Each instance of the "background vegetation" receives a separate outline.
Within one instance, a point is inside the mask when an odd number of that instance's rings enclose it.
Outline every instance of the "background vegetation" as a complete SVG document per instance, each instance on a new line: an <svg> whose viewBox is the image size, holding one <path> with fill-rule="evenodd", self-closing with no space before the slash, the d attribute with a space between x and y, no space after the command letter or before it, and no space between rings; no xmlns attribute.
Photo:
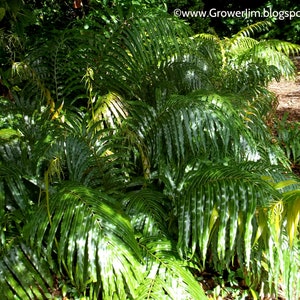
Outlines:
<svg viewBox="0 0 300 300"><path fill-rule="evenodd" d="M297 128L287 130L279 122L275 136L273 124L277 99L267 88L269 82L282 76L293 77L295 69L290 57L299 52L299 46L290 42L253 37L274 28L269 20L257 22L224 36L203 31L209 25L207 20L188 23L168 13L175 4L171 2L146 1L26 1L1 1L1 28L0 195L0 288L4 299L198 299L216 298L256 299L260 297L298 299L300 294L299 267L299 223L300 199L299 178L292 171L292 165L298 163L299 148L288 149L285 144L294 145L297 138ZM202 7L202 3L194 2L191 7Z"/></svg>

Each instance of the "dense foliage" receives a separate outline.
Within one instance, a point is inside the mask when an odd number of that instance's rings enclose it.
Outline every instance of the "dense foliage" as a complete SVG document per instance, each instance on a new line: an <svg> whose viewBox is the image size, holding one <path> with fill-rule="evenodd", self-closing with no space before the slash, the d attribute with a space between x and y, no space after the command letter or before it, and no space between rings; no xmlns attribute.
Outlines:
<svg viewBox="0 0 300 300"><path fill-rule="evenodd" d="M213 0L208 1L204 0L205 5L203 9L207 11L211 9L215 9L219 11L245 11L252 12L246 18L244 17L240 18L232 16L228 16L221 18L210 18L209 23L209 27L213 28L220 36L227 36L243 27L248 26L256 22L268 20L273 23L273 27L269 31L265 33L265 37L287 40L295 43L299 43L300 23L299 19L300 9L299 1L289 0L266 0L244 1L235 0L231 1ZM196 18L192 18L188 21L192 23L200 23ZM258 14L259 11L262 14Z"/></svg>
<svg viewBox="0 0 300 300"><path fill-rule="evenodd" d="M59 24L52 19L42 19L33 26L32 20L17 27L19 2L6 2L5 26L2 32L0 147L0 287L4 299L202 299L220 296L225 290L242 299L267 295L296 299L300 296L299 275L299 244L300 180L291 171L289 159L268 126L273 116L277 98L266 88L269 82L282 76L293 77L294 67L289 56L299 52L299 46L276 40L257 40L251 37L252 33L268 30L269 22L254 23L225 40L211 34L194 34L187 24L167 14L162 6L157 8L150 0L147 7L137 1L114 6L109 4L102 11L91 8L103 7L104 1L95 1L98 6L90 6L87 18L84 5L70 10L80 9L82 13L67 24ZM204 292L203 278L208 272L223 278L231 274L226 284L231 284L229 292L222 284ZM243 280L243 290L234 281ZM29 34L29 27L35 32L35 36ZM48 32L46 24L52 24Z"/></svg>

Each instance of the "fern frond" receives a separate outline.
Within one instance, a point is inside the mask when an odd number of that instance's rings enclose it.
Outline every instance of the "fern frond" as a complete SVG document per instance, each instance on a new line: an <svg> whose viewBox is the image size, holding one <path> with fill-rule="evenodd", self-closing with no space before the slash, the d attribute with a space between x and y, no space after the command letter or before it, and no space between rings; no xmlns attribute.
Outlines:
<svg viewBox="0 0 300 300"><path fill-rule="evenodd" d="M245 37L239 39L238 42L237 42L230 44L230 54L228 55L240 55L246 51L252 48L260 42L255 39L250 37L245 36Z"/></svg>
<svg viewBox="0 0 300 300"><path fill-rule="evenodd" d="M260 43L262 47L266 47L284 54L285 55L291 57L289 56L294 56L298 54L299 54L300 48L300 46L299 45L288 42L287 41L277 40L272 39L272 40L261 41Z"/></svg>
<svg viewBox="0 0 300 300"><path fill-rule="evenodd" d="M38 166L43 173L45 168L49 168L52 161L56 161L60 164L59 168L63 171L63 179L67 179L88 186L112 192L113 193L121 189L128 178L128 172L130 172L130 159L126 156L126 152L122 147L117 138L112 138L113 129L101 129L103 124L94 120L90 120L87 113L82 117L77 114L68 113L65 114L65 122L61 127L60 136L51 141L47 147L42 148L43 152L39 158ZM55 177L52 182L57 182L59 178ZM123 152L123 155L118 155L119 152ZM36 147L39 148L39 142Z"/></svg>
<svg viewBox="0 0 300 300"><path fill-rule="evenodd" d="M85 88L82 79L87 66L94 57L93 51L94 49L85 35L78 34L73 30L66 30L62 31L56 31L52 36L48 36L47 40L39 40L28 52L25 60L21 62L16 62L13 66L18 76L13 78L22 90L24 81L34 83L40 91L42 97L47 104L54 110L55 105L59 107L63 103L69 105L79 99L87 102L87 97L85 94Z"/></svg>
<svg viewBox="0 0 300 300"><path fill-rule="evenodd" d="M267 274L266 279L269 283L268 289L270 291L274 290L276 295L278 293L277 288L280 285L285 296L291 299L295 298L299 290L299 272L300 262L298 258L299 252L299 180L284 180L272 185L279 190L284 189L288 186L293 186L293 189L282 193L281 198L271 204L268 209L258 208L258 213L257 217L258 223L258 236L263 238L263 244L259 243L254 247L256 256L262 256L262 263L264 267L261 271ZM256 237L255 243L258 241Z"/></svg>
<svg viewBox="0 0 300 300"><path fill-rule="evenodd" d="M288 43L280 42L270 41L261 42L254 46L241 56L239 61L241 62L241 58L245 62L246 60L261 64L263 67L263 62L268 66L275 66L279 71L282 76L289 78L293 77L295 73L295 67L292 61L290 60L289 55L291 51L296 51L296 48L300 49L300 48L292 44Z"/></svg>
<svg viewBox="0 0 300 300"><path fill-rule="evenodd" d="M22 174L21 170L14 164L14 169L10 167L9 168L4 165L0 164L0 178L11 193L6 193L6 205L11 205L11 208L18 209L25 215L29 212L31 203L30 195L21 174Z"/></svg>

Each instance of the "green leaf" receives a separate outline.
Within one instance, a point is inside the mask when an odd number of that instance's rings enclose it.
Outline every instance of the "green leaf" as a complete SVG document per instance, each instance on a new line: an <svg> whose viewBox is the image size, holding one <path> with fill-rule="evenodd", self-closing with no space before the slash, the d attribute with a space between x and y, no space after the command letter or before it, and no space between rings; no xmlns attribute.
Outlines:
<svg viewBox="0 0 300 300"><path fill-rule="evenodd" d="M293 244L294 246L295 239L297 242L299 234L300 211L300 190L298 189L299 190L294 190L287 192L286 191L283 195L284 209L284 214L283 214L286 220L286 227L287 233L289 240L289 244L292 249Z"/></svg>
<svg viewBox="0 0 300 300"><path fill-rule="evenodd" d="M8 141L9 140L13 138L21 136L20 135L20 133L18 131L11 128L3 128L5 129L0 129L0 140Z"/></svg>
<svg viewBox="0 0 300 300"><path fill-rule="evenodd" d="M6 12L5 8L1 7L0 8L0 23L4 17L5 16Z"/></svg>

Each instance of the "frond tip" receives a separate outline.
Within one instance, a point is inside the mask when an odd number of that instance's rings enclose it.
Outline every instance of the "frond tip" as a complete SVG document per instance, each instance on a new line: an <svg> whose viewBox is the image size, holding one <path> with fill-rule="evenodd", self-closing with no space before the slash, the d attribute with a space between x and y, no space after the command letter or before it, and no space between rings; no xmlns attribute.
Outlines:
<svg viewBox="0 0 300 300"><path fill-rule="evenodd" d="M138 288L137 293L140 297L136 299L166 299L170 300L174 299L183 300L190 299L188 300L196 299L203 300L208 299L205 295L203 290L200 285L195 279L188 269L188 264L179 258L176 249L174 252L174 246L171 241L157 237L153 237L141 240L141 245L148 258L146 267L144 271L145 277Z"/></svg>

